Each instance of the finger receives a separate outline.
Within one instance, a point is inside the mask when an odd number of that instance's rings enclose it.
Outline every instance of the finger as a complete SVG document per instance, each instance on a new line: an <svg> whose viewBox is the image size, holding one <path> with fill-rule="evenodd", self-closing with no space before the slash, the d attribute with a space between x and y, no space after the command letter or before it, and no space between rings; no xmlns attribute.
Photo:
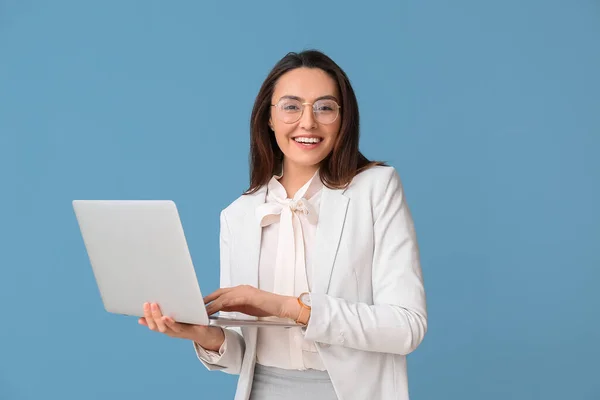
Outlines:
<svg viewBox="0 0 600 400"><path fill-rule="evenodd" d="M235 288L220 288L205 297L204 298L204 302L205 304L209 303L213 301L219 297L233 290Z"/></svg>
<svg viewBox="0 0 600 400"><path fill-rule="evenodd" d="M206 311L209 316L213 314L214 314L215 311L213 311L216 307L216 306L215 302L212 302L212 303L206 306Z"/></svg>
<svg viewBox="0 0 600 400"><path fill-rule="evenodd" d="M164 315L163 320L168 329L169 329L178 334L182 333L183 331L183 326L172 319L169 317L165 316Z"/></svg>
<svg viewBox="0 0 600 400"><path fill-rule="evenodd" d="M152 316L150 308L150 303L145 302L147 303L144 303L144 317L146 321L146 327L147 325L150 330L155 330L158 328L157 327Z"/></svg>
<svg viewBox="0 0 600 400"><path fill-rule="evenodd" d="M143 317L138 319L138 323L141 325L148 326L146 322L146 319Z"/></svg>
<svg viewBox="0 0 600 400"><path fill-rule="evenodd" d="M208 315L212 315L222 309L222 302L221 298L210 303L206 308L207 313Z"/></svg>
<svg viewBox="0 0 600 400"><path fill-rule="evenodd" d="M152 303L151 307L152 315L157 326L158 331L162 333L166 333L167 332L167 328L162 318L162 314L159 305L155 303Z"/></svg>
<svg viewBox="0 0 600 400"><path fill-rule="evenodd" d="M207 314L211 315L221 310L227 302L229 297L230 297L230 293L225 293L223 294L222 294L217 298L210 302L211 303L206 306Z"/></svg>
<svg viewBox="0 0 600 400"><path fill-rule="evenodd" d="M222 296L207 306L207 313L210 315L220 311L236 311L240 307L246 305L246 302L243 297L233 297L233 293L229 293Z"/></svg>

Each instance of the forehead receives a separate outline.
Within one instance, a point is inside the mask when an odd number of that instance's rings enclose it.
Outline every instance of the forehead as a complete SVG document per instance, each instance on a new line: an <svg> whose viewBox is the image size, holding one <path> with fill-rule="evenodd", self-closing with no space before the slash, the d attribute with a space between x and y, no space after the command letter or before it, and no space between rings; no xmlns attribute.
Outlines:
<svg viewBox="0 0 600 400"><path fill-rule="evenodd" d="M280 77L275 86L273 96L274 99L278 99L283 96L288 95L297 96L309 101L325 95L332 95L338 98L337 86L335 80L328 75L325 71L317 68L311 68L301 67L287 72Z"/></svg>

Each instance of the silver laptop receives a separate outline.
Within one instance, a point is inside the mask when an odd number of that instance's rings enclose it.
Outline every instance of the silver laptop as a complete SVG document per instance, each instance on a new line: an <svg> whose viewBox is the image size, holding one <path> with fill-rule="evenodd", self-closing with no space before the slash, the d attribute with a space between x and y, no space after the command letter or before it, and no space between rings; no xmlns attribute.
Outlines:
<svg viewBox="0 0 600 400"><path fill-rule="evenodd" d="M275 318L259 319L239 313L226 313L228 317L218 316L208 316L190 254L177 208L174 202L169 200L73 200L73 207L103 303L107 312L142 317L144 302L154 302L159 304L164 315L171 316L176 322L203 325L236 326L286 327L301 326L293 321Z"/></svg>

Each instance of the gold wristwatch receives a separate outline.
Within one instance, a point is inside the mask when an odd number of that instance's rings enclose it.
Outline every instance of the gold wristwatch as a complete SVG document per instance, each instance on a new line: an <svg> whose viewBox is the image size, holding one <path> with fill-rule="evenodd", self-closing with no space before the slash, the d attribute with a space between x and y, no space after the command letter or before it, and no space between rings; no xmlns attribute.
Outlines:
<svg viewBox="0 0 600 400"><path fill-rule="evenodd" d="M301 307L301 310L299 315L295 322L303 325L307 325L310 317L311 306L311 302L310 293L306 292L300 295L297 300Z"/></svg>

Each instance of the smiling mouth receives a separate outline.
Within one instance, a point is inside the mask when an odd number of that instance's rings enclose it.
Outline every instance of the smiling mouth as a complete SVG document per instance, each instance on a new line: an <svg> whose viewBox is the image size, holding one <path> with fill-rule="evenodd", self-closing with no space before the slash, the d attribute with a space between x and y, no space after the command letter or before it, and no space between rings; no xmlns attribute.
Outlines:
<svg viewBox="0 0 600 400"><path fill-rule="evenodd" d="M298 143L305 144L315 144L319 143L323 140L322 138L314 137L297 137L292 139Z"/></svg>

